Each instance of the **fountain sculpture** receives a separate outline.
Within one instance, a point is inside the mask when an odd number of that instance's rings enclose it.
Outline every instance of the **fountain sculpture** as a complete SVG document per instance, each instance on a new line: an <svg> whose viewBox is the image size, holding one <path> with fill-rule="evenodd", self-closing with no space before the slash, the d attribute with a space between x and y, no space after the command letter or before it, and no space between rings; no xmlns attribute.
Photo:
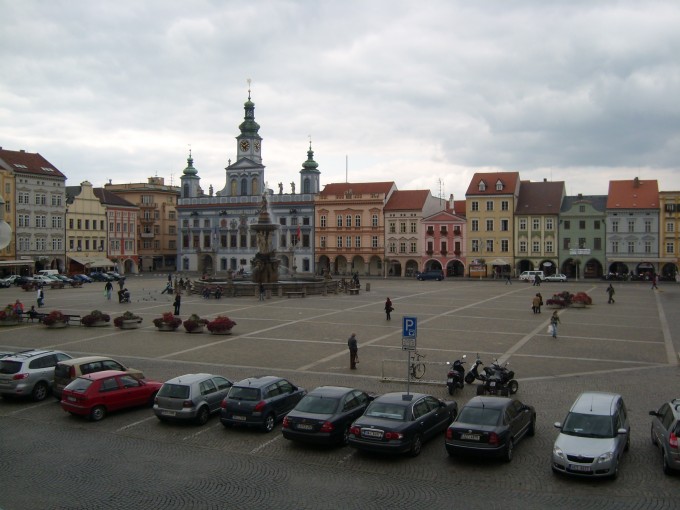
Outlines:
<svg viewBox="0 0 680 510"><path fill-rule="evenodd" d="M254 258L250 261L253 268L252 281L259 284L275 283L278 282L278 272L280 260L276 258L276 253L272 246L273 233L278 229L277 225L271 222L267 199L265 191L262 196L262 204L259 212L258 221L249 227L256 233L258 251Z"/></svg>

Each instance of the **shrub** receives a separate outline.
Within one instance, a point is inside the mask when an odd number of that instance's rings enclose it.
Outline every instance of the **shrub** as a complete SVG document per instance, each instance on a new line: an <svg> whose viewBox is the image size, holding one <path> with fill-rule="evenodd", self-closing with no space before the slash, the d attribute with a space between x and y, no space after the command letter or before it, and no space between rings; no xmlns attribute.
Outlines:
<svg viewBox="0 0 680 510"><path fill-rule="evenodd" d="M587 305L592 305L592 298L584 292L578 292L577 294L573 296L572 301L572 303L583 303Z"/></svg>
<svg viewBox="0 0 680 510"><path fill-rule="evenodd" d="M0 310L0 321L18 321L20 318L20 316L14 312L14 307L10 304L6 306L4 310Z"/></svg>
<svg viewBox="0 0 680 510"><path fill-rule="evenodd" d="M114 325L117 327L121 327L124 321L135 320L138 322L142 322L143 319L132 312L128 311L126 311L123 315L115 318L114 321Z"/></svg>
<svg viewBox="0 0 680 510"><path fill-rule="evenodd" d="M219 332L228 331L232 329L237 323L225 316L217 316L211 321L207 322L207 329L211 332Z"/></svg>

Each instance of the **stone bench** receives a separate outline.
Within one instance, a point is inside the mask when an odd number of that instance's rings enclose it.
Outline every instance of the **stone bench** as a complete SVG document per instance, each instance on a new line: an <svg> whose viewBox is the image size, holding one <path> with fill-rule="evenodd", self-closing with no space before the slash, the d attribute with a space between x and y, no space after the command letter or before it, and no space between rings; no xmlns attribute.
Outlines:
<svg viewBox="0 0 680 510"><path fill-rule="evenodd" d="M348 288L348 293L349 291L350 295L358 295L360 290L359 288Z"/></svg>

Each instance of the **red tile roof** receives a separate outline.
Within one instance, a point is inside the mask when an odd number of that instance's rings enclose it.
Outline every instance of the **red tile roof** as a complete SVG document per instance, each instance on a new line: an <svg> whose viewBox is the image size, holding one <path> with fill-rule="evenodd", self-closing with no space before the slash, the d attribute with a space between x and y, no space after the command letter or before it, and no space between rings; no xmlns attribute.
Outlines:
<svg viewBox="0 0 680 510"><path fill-rule="evenodd" d="M659 193L657 180L641 180L636 178L632 180L616 180L610 181L607 203L607 209L659 209Z"/></svg>
<svg viewBox="0 0 680 510"><path fill-rule="evenodd" d="M7 150L0 148L0 162L4 162L7 169L15 172L41 175L46 176L67 178L58 169L38 153L30 153L23 151L17 151Z"/></svg>
<svg viewBox="0 0 680 510"><path fill-rule="evenodd" d="M466 192L466 196L477 195L489 196L494 195L503 195L514 194L520 185L520 181L519 172L493 172L489 173L475 173ZM503 190L496 191L496 183L500 180L503 185ZM486 186L485 191L480 191L479 186L480 181L484 182Z"/></svg>
<svg viewBox="0 0 680 510"><path fill-rule="evenodd" d="M329 196L342 195L351 190L353 194L375 193L387 195L392 188L396 186L394 182L370 182L366 183L328 183L319 194Z"/></svg>
<svg viewBox="0 0 680 510"><path fill-rule="evenodd" d="M454 212L458 215L466 216L466 201L464 200L454 200Z"/></svg>
<svg viewBox="0 0 680 510"><path fill-rule="evenodd" d="M430 190L406 190L402 191L396 190L391 195L384 208L385 211L392 210L422 210L430 193Z"/></svg>

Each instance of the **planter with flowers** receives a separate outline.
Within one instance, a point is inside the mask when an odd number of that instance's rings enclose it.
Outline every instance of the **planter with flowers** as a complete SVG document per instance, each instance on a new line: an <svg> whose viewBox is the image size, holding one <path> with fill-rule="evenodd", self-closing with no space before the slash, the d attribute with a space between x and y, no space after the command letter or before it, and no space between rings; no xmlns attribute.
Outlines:
<svg viewBox="0 0 680 510"><path fill-rule="evenodd" d="M104 327L110 325L110 315L106 314L99 310L93 310L91 313L81 318L81 324L87 327Z"/></svg>
<svg viewBox="0 0 680 510"><path fill-rule="evenodd" d="M159 318L153 319L153 323L159 331L175 331L182 323L181 318L176 316L170 312L166 312Z"/></svg>
<svg viewBox="0 0 680 510"><path fill-rule="evenodd" d="M52 311L42 319L42 323L49 328L54 329L64 328L68 326L68 317L61 312L56 310Z"/></svg>
<svg viewBox="0 0 680 510"><path fill-rule="evenodd" d="M10 304L5 307L5 309L0 311L0 326L11 326L18 325L21 321L21 317L17 314L15 312L12 305Z"/></svg>
<svg viewBox="0 0 680 510"><path fill-rule="evenodd" d="M207 328L210 333L214 335L230 335L232 329L237 323L225 316L217 316L212 320L207 323Z"/></svg>
<svg viewBox="0 0 680 510"><path fill-rule="evenodd" d="M121 329L134 329L139 328L141 324L143 319L132 312L126 311L123 315L115 318L114 321L115 326Z"/></svg>
<svg viewBox="0 0 680 510"><path fill-rule="evenodd" d="M184 327L187 333L203 333L205 326L208 322L206 319L201 319L197 314L192 314L187 320L183 322Z"/></svg>
<svg viewBox="0 0 680 510"><path fill-rule="evenodd" d="M573 296L571 302L570 307L575 308L584 308L588 305L592 305L592 299L584 292L579 292Z"/></svg>

